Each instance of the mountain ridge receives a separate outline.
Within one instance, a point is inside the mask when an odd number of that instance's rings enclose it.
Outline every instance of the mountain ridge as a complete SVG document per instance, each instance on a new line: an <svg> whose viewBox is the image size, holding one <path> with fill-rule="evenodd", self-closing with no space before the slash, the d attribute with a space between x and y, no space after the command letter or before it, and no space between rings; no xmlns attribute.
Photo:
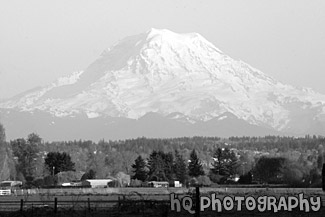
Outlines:
<svg viewBox="0 0 325 217"><path fill-rule="evenodd" d="M148 113L152 112L161 115L167 119L171 119L170 114L176 113L181 114L179 118L172 119L193 124L214 120L223 114L227 112L247 124L274 130L273 132L299 134L313 132L321 133L324 128L325 118L325 96L307 88L300 89L277 81L259 70L240 60L235 60L225 54L202 36L197 33L178 34L165 29L150 29L149 31L123 39L104 51L100 57L91 64L83 71L75 72L68 76L61 78L49 85L0 103L0 108L27 112L40 111L46 112L56 117L71 117L84 114L90 119L115 117L139 120Z"/></svg>

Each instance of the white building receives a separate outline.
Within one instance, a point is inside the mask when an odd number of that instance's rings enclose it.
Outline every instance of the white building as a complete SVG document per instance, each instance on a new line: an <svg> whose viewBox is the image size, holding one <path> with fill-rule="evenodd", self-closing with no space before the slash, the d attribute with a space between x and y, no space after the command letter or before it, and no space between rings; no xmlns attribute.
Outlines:
<svg viewBox="0 0 325 217"><path fill-rule="evenodd" d="M106 188L108 187L108 183L112 182L114 180L110 179L88 179L83 181L82 180L82 185L83 187L100 188Z"/></svg>

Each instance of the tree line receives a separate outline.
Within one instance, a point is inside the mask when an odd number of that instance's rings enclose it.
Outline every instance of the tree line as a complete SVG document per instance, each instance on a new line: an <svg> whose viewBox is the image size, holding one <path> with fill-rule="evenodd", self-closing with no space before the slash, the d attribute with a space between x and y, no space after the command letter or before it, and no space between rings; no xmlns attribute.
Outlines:
<svg viewBox="0 0 325 217"><path fill-rule="evenodd" d="M45 177L55 176L65 170L64 167L48 163L46 159L51 158L62 162L58 156L64 154L70 163L66 163L68 170L77 172L74 178L80 180L81 176L103 178L111 177L121 173L128 174L135 180L143 182L154 180L180 181L184 184L191 182L201 182L201 184L214 183L222 184L230 183L239 178L239 183L270 183L287 184L293 186L320 186L321 182L322 167L325 158L324 145L324 137L318 136L306 136L302 138L273 136L259 137L232 137L225 139L217 137L186 137L167 139L157 139L141 138L125 140L109 141L102 140L98 142L77 140L73 141L49 142L43 141L39 135L33 133L24 138L20 138L7 142L5 138L5 132L3 127L0 123L0 180L11 179L26 181L30 183Z"/></svg>

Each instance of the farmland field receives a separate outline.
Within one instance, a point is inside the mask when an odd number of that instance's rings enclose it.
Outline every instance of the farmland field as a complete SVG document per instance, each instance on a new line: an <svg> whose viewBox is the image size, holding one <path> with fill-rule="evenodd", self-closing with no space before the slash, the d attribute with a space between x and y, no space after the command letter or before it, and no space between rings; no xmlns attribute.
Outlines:
<svg viewBox="0 0 325 217"><path fill-rule="evenodd" d="M9 216L92 216L196 216L196 214L191 214L182 207L180 211L172 210L171 203L171 195L175 195L179 200L181 205L182 198L188 197L193 199L193 205L190 210L194 213L195 207L195 188L106 188L104 189L38 189L18 191L9 196L0 196L0 217ZM262 196L267 196L279 199L281 197L298 197L299 194L303 194L304 199L309 199L318 197L320 200L320 207L315 212L312 208L311 203L308 212L304 209L301 211L298 206L290 211L286 211L281 205L275 213L273 209L260 212L256 209L249 211L244 202L240 211L238 211L238 204L235 204L231 210L222 209L220 212L209 207L200 212L200 216L275 216L325 216L325 193L319 188L235 188L226 188L200 188L200 196L207 198L214 196L222 201L226 197L230 198L243 197L252 197L256 199Z"/></svg>

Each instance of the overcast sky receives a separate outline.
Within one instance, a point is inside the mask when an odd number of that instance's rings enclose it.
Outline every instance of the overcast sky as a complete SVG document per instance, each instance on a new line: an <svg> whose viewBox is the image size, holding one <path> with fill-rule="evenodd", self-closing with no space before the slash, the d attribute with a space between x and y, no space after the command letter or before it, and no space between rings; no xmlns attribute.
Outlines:
<svg viewBox="0 0 325 217"><path fill-rule="evenodd" d="M297 86L311 87L325 95L325 0L319 0L187 0L80 0L9 0L0 0L0 98L7 98L33 87L50 83L59 77L85 68L97 58L105 48L109 47L120 39L146 31L152 27L168 29L179 33L198 32L222 51L235 59L240 59L261 70L279 81Z"/></svg>

